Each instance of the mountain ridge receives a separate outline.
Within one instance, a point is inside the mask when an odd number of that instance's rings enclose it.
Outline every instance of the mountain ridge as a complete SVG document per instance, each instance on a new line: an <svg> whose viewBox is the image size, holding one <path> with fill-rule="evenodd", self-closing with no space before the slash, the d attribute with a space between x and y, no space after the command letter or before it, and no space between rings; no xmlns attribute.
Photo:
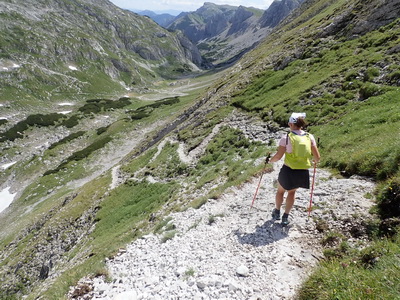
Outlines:
<svg viewBox="0 0 400 300"><path fill-rule="evenodd" d="M178 15L168 27L171 30L181 30L192 41L197 44L202 54L208 61L217 65L237 60L244 53L255 47L260 41L268 35L270 31L282 21L289 13L300 5L302 1L294 0L285 0L281 1L274 1L266 11L252 7L223 5L219 5L209 2L205 2L203 6L193 12L186 12Z"/></svg>

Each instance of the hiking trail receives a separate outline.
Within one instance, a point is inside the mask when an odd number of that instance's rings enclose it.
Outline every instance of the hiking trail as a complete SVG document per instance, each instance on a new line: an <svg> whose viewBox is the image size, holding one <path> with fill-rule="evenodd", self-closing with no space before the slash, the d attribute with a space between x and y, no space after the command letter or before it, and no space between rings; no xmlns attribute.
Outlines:
<svg viewBox="0 0 400 300"><path fill-rule="evenodd" d="M331 230L356 226L350 222L356 214L360 220L367 217L369 208L374 204L366 195L373 192L374 183L368 179L356 176L346 179L333 177L327 170L317 169L311 218L307 218L310 195L310 190L299 189L296 195L296 201L290 216L290 224L285 227L270 218L274 205L276 188L275 183L282 162L274 164L273 172L263 175L261 186L253 207L249 209L260 177L255 177L241 186L232 188L226 192L218 199L211 199L198 209L191 208L181 212L170 213L168 222L174 226L174 234L167 238L168 231L160 234L149 234L133 242L119 252L114 258L107 260L107 268L111 278L111 282L102 277L81 279L77 286L71 288L69 299L111 299L115 300L128 299L241 299L292 299L300 285L305 280L322 256L320 240L323 235L317 229L313 217L325 220ZM83 296L72 298L72 292L84 287L89 287L90 292ZM357 240L350 237L349 242Z"/></svg>

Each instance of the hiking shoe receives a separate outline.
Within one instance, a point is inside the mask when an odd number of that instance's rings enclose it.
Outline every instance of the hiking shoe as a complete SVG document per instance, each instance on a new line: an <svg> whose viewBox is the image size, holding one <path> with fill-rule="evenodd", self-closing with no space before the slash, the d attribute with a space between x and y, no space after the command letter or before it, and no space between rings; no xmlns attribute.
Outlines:
<svg viewBox="0 0 400 300"><path fill-rule="evenodd" d="M272 218L275 220L280 220L280 210L279 210L275 208L274 208L272 212Z"/></svg>
<svg viewBox="0 0 400 300"><path fill-rule="evenodd" d="M289 220L288 219L289 215L285 213L284 213L282 217L282 222L280 223L284 226L288 225L289 224Z"/></svg>

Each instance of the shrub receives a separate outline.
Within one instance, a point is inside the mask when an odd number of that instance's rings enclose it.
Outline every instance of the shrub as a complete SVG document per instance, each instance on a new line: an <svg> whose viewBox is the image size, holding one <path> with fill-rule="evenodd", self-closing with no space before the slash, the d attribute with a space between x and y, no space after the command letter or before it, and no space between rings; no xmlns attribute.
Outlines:
<svg viewBox="0 0 400 300"><path fill-rule="evenodd" d="M366 72L365 71L364 80L367 81L371 81L376 77L379 75L379 70L376 68L368 68Z"/></svg>
<svg viewBox="0 0 400 300"><path fill-rule="evenodd" d="M79 117L76 115L74 115L65 120L60 123L61 126L64 126L68 128L72 128L77 125L78 125Z"/></svg>
<svg viewBox="0 0 400 300"><path fill-rule="evenodd" d="M136 111L132 112L130 116L132 120L139 120L147 117L151 115L150 114L146 112L142 111Z"/></svg>
<svg viewBox="0 0 400 300"><path fill-rule="evenodd" d="M55 169L46 171L43 175L44 176L51 175L49 174L54 174L65 168L68 163L72 161L79 161L87 157L93 152L104 147L107 143L111 141L113 139L110 137L106 137L96 141L84 149L74 153L70 156L63 162L57 167Z"/></svg>
<svg viewBox="0 0 400 300"><path fill-rule="evenodd" d="M18 138L22 138L24 134L21 134L31 126L45 127L54 125L61 119L65 117L64 114L52 113L47 115L41 114L37 114L28 116L25 120L21 121L16 124L11 128L5 132L0 135L0 142L3 142L7 140L13 141Z"/></svg>
<svg viewBox="0 0 400 300"><path fill-rule="evenodd" d="M85 131L79 131L74 133L73 133L53 144L49 146L49 149L52 149L58 146L66 143L72 141L72 140L77 138L85 134Z"/></svg>
<svg viewBox="0 0 400 300"><path fill-rule="evenodd" d="M110 126L104 126L106 127L101 127L96 130L97 135L101 135L102 133L106 132L109 127Z"/></svg>
<svg viewBox="0 0 400 300"><path fill-rule="evenodd" d="M351 81L357 78L358 74L358 72L354 70L353 70L349 72L345 75L345 80L347 81Z"/></svg>
<svg viewBox="0 0 400 300"><path fill-rule="evenodd" d="M382 219L394 217L400 217L400 177L395 177L395 178L388 180L381 189L378 194L377 199L378 212Z"/></svg>
<svg viewBox="0 0 400 300"><path fill-rule="evenodd" d="M360 92L360 100L365 100L373 96L377 96L381 94L382 94L382 90L379 85L378 85L371 83L365 83L360 89L359 94Z"/></svg>
<svg viewBox="0 0 400 300"><path fill-rule="evenodd" d="M114 101L115 100L103 99L91 99L86 101L87 103L83 106L78 109L78 110L84 114L98 113L102 111L105 111L113 109L120 109L132 103L128 100L130 98L125 98L125 97Z"/></svg>
<svg viewBox="0 0 400 300"><path fill-rule="evenodd" d="M43 127L55 125L56 122L65 117L63 114L53 113L51 113L46 115L42 114L31 115L27 117L25 123L29 126L35 126Z"/></svg>
<svg viewBox="0 0 400 300"><path fill-rule="evenodd" d="M399 82L400 80L400 70L398 70L388 75L388 80L391 84L395 84Z"/></svg>

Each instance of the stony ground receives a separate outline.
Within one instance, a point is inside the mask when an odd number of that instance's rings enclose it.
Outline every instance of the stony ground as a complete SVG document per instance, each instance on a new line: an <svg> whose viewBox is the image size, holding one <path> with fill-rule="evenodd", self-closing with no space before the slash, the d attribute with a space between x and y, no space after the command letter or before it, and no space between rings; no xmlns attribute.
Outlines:
<svg viewBox="0 0 400 300"><path fill-rule="evenodd" d="M317 169L313 206L310 219L307 210L310 198L310 191L302 189L297 192L296 202L290 218L291 223L285 227L278 221L271 220L270 213L274 206L275 188L274 184L281 164L274 164L274 171L263 175L259 192L253 207L250 207L260 178L255 178L251 181L232 189L216 200L210 200L200 208L171 214L170 224L173 229L156 235L150 234L130 244L115 257L106 263L111 280L100 277L92 279L83 278L76 287L72 287L69 296L81 294L77 299L172 299L291 299L295 297L296 291L322 256L321 240L322 234L313 219L325 220L325 232L331 230L352 231L368 214L368 210L372 204L367 195L373 191L374 183L364 178L337 179L325 170ZM350 241L356 240L349 235Z"/></svg>

